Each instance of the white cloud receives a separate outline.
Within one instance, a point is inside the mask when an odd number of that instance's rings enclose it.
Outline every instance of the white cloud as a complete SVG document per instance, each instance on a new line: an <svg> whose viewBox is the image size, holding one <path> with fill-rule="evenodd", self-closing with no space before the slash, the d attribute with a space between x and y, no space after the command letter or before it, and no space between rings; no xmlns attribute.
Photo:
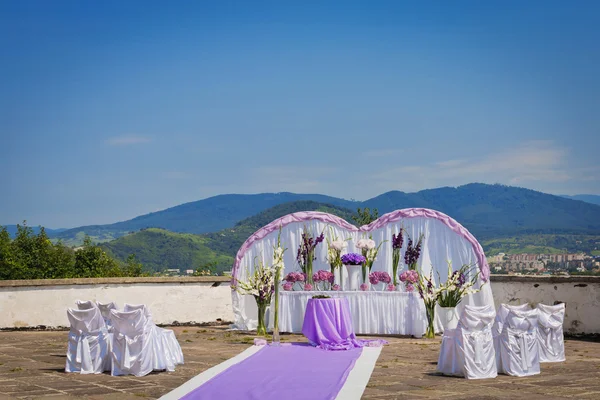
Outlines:
<svg viewBox="0 0 600 400"><path fill-rule="evenodd" d="M377 190L388 190L397 189L405 191L414 191L443 186L456 186L472 182L499 183L522 186L545 191L556 192L562 185L590 180L590 171L598 171L597 167L576 168L570 166L568 161L569 153L568 149L557 145L551 141L530 141L522 143L516 143L514 146L493 151L486 155L479 155L464 159L456 159L442 160L431 164L399 166L373 175Z"/></svg>
<svg viewBox="0 0 600 400"><path fill-rule="evenodd" d="M152 142L150 138L141 136L133 135L126 135L124 136L115 137L107 139L105 143L111 146L123 146L140 144Z"/></svg>

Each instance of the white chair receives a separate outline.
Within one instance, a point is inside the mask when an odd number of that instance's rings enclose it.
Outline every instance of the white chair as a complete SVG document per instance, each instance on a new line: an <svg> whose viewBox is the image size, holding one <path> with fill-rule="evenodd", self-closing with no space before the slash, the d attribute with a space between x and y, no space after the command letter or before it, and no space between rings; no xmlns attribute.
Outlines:
<svg viewBox="0 0 600 400"><path fill-rule="evenodd" d="M149 308L144 305L140 305L124 304L124 311L142 310L147 319L148 329L152 331L154 359L154 370L161 370L174 371L176 365L183 364L184 360L183 354L180 346L176 338L173 330L165 329L157 326L154 322Z"/></svg>
<svg viewBox="0 0 600 400"><path fill-rule="evenodd" d="M65 372L78 372L82 374L96 374L110 370L110 346L111 336L107 331L106 326L97 308L93 308L82 310L68 309L67 314L70 324L70 331L68 337L67 359L66 361Z"/></svg>
<svg viewBox="0 0 600 400"><path fill-rule="evenodd" d="M541 304L536 305L539 313L538 336L539 354L540 362L560 362L565 361L564 340L563 325L565 314L565 304L561 303L553 306Z"/></svg>
<svg viewBox="0 0 600 400"><path fill-rule="evenodd" d="M505 322L506 319L510 310L523 311L531 310L529 303L524 303L526 304L517 305L501 304L496 313L496 317L492 328L492 332L494 340L494 346L496 354L496 358L497 370L500 372L502 369L502 361L500 355L500 336L502 333Z"/></svg>
<svg viewBox="0 0 600 400"><path fill-rule="evenodd" d="M96 304L99 309L104 320L107 326L108 331L112 333L113 330L110 311L114 309L114 311L118 309L115 303L113 302L105 303L97 302Z"/></svg>
<svg viewBox="0 0 600 400"><path fill-rule="evenodd" d="M501 362L501 372L505 374L519 377L540 374L540 368L537 333L538 325L538 310L519 311L514 309L509 311L506 317L501 335L499 337L499 342Z"/></svg>
<svg viewBox="0 0 600 400"><path fill-rule="evenodd" d="M111 375L115 376L124 375L134 375L138 377L144 376L153 371L153 361L152 342L150 334L147 330L147 319L142 310L136 310L127 312L123 311L111 310L111 319L113 326L113 335L111 356L112 362Z"/></svg>
<svg viewBox="0 0 600 400"><path fill-rule="evenodd" d="M446 375L462 376L468 379L483 379L496 377L497 373L493 340L491 329L494 322L495 312L491 305L480 307L465 305L456 329L446 330L442 337L442 343L439 356L437 370Z"/></svg>
<svg viewBox="0 0 600 400"><path fill-rule="evenodd" d="M81 310L85 310L93 308L97 307L96 306L94 302L88 300L88 301L77 300L76 303L78 309Z"/></svg>

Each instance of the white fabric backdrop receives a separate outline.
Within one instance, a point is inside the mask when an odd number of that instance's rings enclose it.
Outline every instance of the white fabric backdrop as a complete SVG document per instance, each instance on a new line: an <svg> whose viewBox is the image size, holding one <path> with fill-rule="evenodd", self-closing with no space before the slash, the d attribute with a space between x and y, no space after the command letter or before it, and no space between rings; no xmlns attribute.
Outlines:
<svg viewBox="0 0 600 400"><path fill-rule="evenodd" d="M392 275L392 247L391 242L392 234L400 231L400 226L405 228L404 246L400 254L404 255L408 240L406 233L416 242L420 233L424 234L419 270L427 275L434 268L434 278L437 282L437 271L444 282L447 277L447 260L451 260L456 271L464 264L475 264L477 259L473 246L467 239L456 233L442 222L434 218L414 217L391 222L383 227L369 232L351 231L345 228L318 220L292 222L281 229L281 239L283 247L287 249L284 255L285 269L284 275L294 271L300 271L296 256L302 233L305 227L315 236L323 232L331 238L336 235L343 239L349 238L347 252L358 252L354 244L361 238L371 236L378 246L383 240L388 240L381 246L377 259L374 263L372 271L385 271ZM245 281L247 276L252 271L255 258L259 258L266 263L271 263L273 248L277 241L278 231L273 231L262 239L254 242L240 260L239 270L236 278L241 281ZM245 330L257 329L257 308L253 297L232 291L232 300L235 319L235 328ZM467 304L479 306L489 304L494 306L490 282L486 282L481 292L467 297L460 303L458 312L462 312L462 305ZM327 245L325 241L317 246L315 254L317 258L314 263L313 272L323 269L330 270L327 260ZM401 259L399 273L407 268ZM390 313L402 311L391 309ZM348 275L344 270L344 278L347 279Z"/></svg>

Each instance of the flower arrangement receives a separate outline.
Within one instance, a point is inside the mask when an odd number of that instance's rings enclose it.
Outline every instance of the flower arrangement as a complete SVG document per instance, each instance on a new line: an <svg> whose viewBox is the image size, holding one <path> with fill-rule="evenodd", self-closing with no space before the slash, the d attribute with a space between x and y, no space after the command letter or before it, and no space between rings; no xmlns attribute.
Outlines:
<svg viewBox="0 0 600 400"><path fill-rule="evenodd" d="M332 290L335 291L339 291L341 289L339 284L335 284L333 285L332 286Z"/></svg>
<svg viewBox="0 0 600 400"><path fill-rule="evenodd" d="M443 289L443 286L435 286L433 279L433 268L428 279L424 274L419 274L419 279L417 283L417 286L420 297L423 299L425 306L428 325L425 336L427 338L434 338L435 336L434 322L435 316L435 306L440 294Z"/></svg>
<svg viewBox="0 0 600 400"><path fill-rule="evenodd" d="M396 285L390 283L390 284L387 285L387 291L395 291L396 287Z"/></svg>
<svg viewBox="0 0 600 400"><path fill-rule="evenodd" d="M313 281L315 285L316 290L329 290L334 282L334 274L331 272L323 270L320 270L313 275ZM318 285L321 284L321 286Z"/></svg>
<svg viewBox="0 0 600 400"><path fill-rule="evenodd" d="M315 295L311 297L314 299L327 299L331 298L331 296L325 295L319 294L321 295Z"/></svg>
<svg viewBox="0 0 600 400"><path fill-rule="evenodd" d="M328 248L327 256L327 260L333 273L336 268L341 268L342 264L341 257L341 252L347 248L347 241L348 239L344 240L338 239L338 237L333 235L332 241L328 236L327 240Z"/></svg>
<svg viewBox="0 0 600 400"><path fill-rule="evenodd" d="M237 286L234 288L241 294L254 296L258 309L258 318L257 335L266 335L265 315L266 307L271 303L271 299L274 292L274 282L275 276L274 269L264 265L261 260L255 257L254 266L254 270L252 274L247 273L248 279L246 282L238 281Z"/></svg>
<svg viewBox="0 0 600 400"><path fill-rule="evenodd" d="M363 291L367 291L369 287L367 283L362 283L360 286L360 290Z"/></svg>
<svg viewBox="0 0 600 400"><path fill-rule="evenodd" d="M300 272L290 272L285 276L283 280L287 283L285 284L284 285L284 289L287 290L294 290L294 287L297 282L299 290L302 290L306 281L306 276L304 273Z"/></svg>
<svg viewBox="0 0 600 400"><path fill-rule="evenodd" d="M372 285L379 285L377 284L382 283L384 284L384 288L385 290L387 284L390 284L391 280L392 280L390 276L387 272L383 271L374 271L369 274L369 280Z"/></svg>
<svg viewBox="0 0 600 400"><path fill-rule="evenodd" d="M280 340L279 335L279 323L278 325L279 317L279 285L282 274L285 268L283 257L285 250L281 245L281 226L277 238L277 242L273 249L272 268L274 272L274 307L273 342L277 346Z"/></svg>
<svg viewBox="0 0 600 400"><path fill-rule="evenodd" d="M418 260L420 256L422 243L423 239L423 234L420 234L417 242L413 245L413 240L409 237L406 250L404 260L405 258L405 263L408 267L409 270L416 270L417 268Z"/></svg>
<svg viewBox="0 0 600 400"><path fill-rule="evenodd" d="M407 291L410 292L414 291L414 286L419 280L419 275L416 270L408 270L401 273L400 277L400 281L404 283Z"/></svg>
<svg viewBox="0 0 600 400"><path fill-rule="evenodd" d="M315 254L315 250L318 244L324 241L324 234L322 233L314 239L305 226L302 236L301 244L298 249L296 259L307 279L307 283L312 284L312 280L313 272L312 273L313 261L316 259Z"/></svg>
<svg viewBox="0 0 600 400"><path fill-rule="evenodd" d="M360 254L354 253L348 253L341 256L341 260L343 265L360 265L364 264L366 260L365 257Z"/></svg>
<svg viewBox="0 0 600 400"><path fill-rule="evenodd" d="M401 228L398 235L394 234L392 236L392 251L393 259L392 263L393 271L393 281L394 285L398 285L398 279L397 275L398 267L400 259L400 255L401 249L403 245L403 234L402 236L403 229Z"/></svg>
<svg viewBox="0 0 600 400"><path fill-rule="evenodd" d="M366 283L368 275L377 256L379 250L381 246L385 241L380 243L378 247L373 239L369 238L370 239L361 239L357 242L356 247L361 250L363 257L365 257L365 261L362 265L362 273L363 283Z"/></svg>
<svg viewBox="0 0 600 400"><path fill-rule="evenodd" d="M473 266L465 264L458 270L453 272L451 261L448 261L448 278L446 282L443 286L439 296L438 303L441 307L456 307L465 296L479 292L481 288L475 288L475 286L479 272L473 273ZM467 276L472 276L474 277L467 281Z"/></svg>

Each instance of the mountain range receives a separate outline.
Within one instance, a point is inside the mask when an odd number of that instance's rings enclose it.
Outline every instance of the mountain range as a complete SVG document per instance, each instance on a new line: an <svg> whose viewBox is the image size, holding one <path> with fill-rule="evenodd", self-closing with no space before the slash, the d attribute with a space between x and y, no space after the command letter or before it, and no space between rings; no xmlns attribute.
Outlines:
<svg viewBox="0 0 600 400"><path fill-rule="evenodd" d="M445 187L410 193L391 191L362 202L354 201L318 194L273 193L220 195L147 214L125 221L110 224L85 226L59 231L46 230L53 240L60 240L69 245L80 245L86 233L97 243L107 242L145 228L159 228L174 232L198 234L214 232L233 227L236 223L277 205L300 201L311 201L354 211L359 207L377 208L380 215L398 209L416 207L436 209L449 215L465 226L477 237L488 238L521 233L554 233L595 234L600 232L600 205L578 200L511 186L474 183L456 187ZM599 196L583 195L582 199L592 201Z"/></svg>

